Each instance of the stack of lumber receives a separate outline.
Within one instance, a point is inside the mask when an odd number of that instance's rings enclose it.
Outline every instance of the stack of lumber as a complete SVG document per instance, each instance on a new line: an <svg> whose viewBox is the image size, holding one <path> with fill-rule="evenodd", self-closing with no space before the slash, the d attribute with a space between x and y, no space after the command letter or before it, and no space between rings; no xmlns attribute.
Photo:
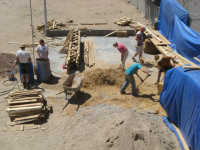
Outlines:
<svg viewBox="0 0 200 150"><path fill-rule="evenodd" d="M81 57L80 50L80 42L81 44L80 35L80 31L78 30L72 29L68 34L68 35L64 44L64 50L66 50L66 61L65 63L68 71L76 69L78 66L79 68L80 58Z"/></svg>
<svg viewBox="0 0 200 150"><path fill-rule="evenodd" d="M191 64L189 65L196 67L197 65L192 62L184 57L173 50L170 46L171 43L159 32L152 29L147 29L147 34L151 34L152 38L150 38L151 41L154 45L162 54L166 56L175 57L176 60L178 65L182 66L187 64Z"/></svg>
<svg viewBox="0 0 200 150"><path fill-rule="evenodd" d="M65 24L61 22L57 22L57 21L53 19L49 21L48 22L48 29L51 30L60 29L67 26L65 25L67 24ZM45 25L43 24L38 26L37 27L38 32L39 31L43 31L45 27Z"/></svg>
<svg viewBox="0 0 200 150"><path fill-rule="evenodd" d="M21 91L16 91L12 93L10 93L6 99L8 103L8 108L5 110L7 111L11 121L14 124L19 124L31 122L38 121L46 116L47 110L47 103L43 96L41 92L41 90L25 90Z"/></svg>
<svg viewBox="0 0 200 150"><path fill-rule="evenodd" d="M91 67L95 65L95 55L94 42L90 40L86 40L85 42L84 40L84 62L86 66Z"/></svg>
<svg viewBox="0 0 200 150"><path fill-rule="evenodd" d="M72 35L72 30L70 30L65 40L63 48L60 50L60 53L67 54L68 48L69 50L69 45Z"/></svg>
<svg viewBox="0 0 200 150"><path fill-rule="evenodd" d="M152 35L151 36L150 40L157 49L158 51L165 56L167 56L175 58L176 61L178 66L183 66L188 64L192 66L193 67L197 67L195 68L199 67L199 66L187 59L173 50L170 46L171 45L170 41L167 40L160 32L153 29L149 28L146 27L146 31L145 33L148 37L148 35ZM143 26L144 28L144 25L138 22L137 22L136 26Z"/></svg>
<svg viewBox="0 0 200 150"><path fill-rule="evenodd" d="M132 19L127 17L123 17L118 20L114 22L116 24L122 26L128 26L132 21Z"/></svg>

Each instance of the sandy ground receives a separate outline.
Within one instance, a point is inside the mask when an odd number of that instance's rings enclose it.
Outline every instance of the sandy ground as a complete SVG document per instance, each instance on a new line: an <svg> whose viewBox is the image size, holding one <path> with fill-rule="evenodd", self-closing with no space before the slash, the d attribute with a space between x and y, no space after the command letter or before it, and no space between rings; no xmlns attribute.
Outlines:
<svg viewBox="0 0 200 150"><path fill-rule="evenodd" d="M141 22L145 23L147 22L137 10L125 0L100 0L96 1L88 0L75 0L71 1L63 0L59 0L55 2L55 0L47 0L48 15L48 19L55 19L59 21L66 21L71 19L74 20L74 23L101 22L106 22L110 23L108 27L117 27L112 22L121 17L127 16ZM30 20L29 1L25 0L16 1L14 0L0 0L0 10L1 26L0 31L1 35L0 38L1 52L14 52L18 49L18 45L8 45L8 42L31 43L31 33ZM43 1L39 0L34 0L32 5L33 9L33 20L35 27L44 23L43 10ZM36 40L40 39L38 35Z"/></svg>

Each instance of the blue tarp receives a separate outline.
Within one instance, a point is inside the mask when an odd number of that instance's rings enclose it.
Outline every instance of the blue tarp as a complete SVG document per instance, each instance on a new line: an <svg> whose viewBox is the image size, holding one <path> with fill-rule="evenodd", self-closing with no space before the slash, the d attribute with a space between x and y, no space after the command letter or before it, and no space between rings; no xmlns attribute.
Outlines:
<svg viewBox="0 0 200 150"><path fill-rule="evenodd" d="M200 83L200 71L197 71L185 70L181 67L173 69L172 69L166 73L165 77L165 81L164 85L163 90L160 97L160 102L162 106L166 111L168 115L169 120L174 123L179 127L189 146L193 150L199 150L200 148Z"/></svg>
<svg viewBox="0 0 200 150"><path fill-rule="evenodd" d="M180 54L191 61L199 65L200 65L200 64L196 59L195 61L194 57L200 58L200 35L196 32L194 31L183 23L176 15L175 17L174 28L173 30L172 43L171 47L177 51Z"/></svg>
<svg viewBox="0 0 200 150"><path fill-rule="evenodd" d="M159 25L158 23L159 31L172 43L171 47L183 56L195 63L199 65L200 65L200 63L192 57L196 57L200 58L200 34L196 32L189 27L187 26L189 18L189 15L187 11L175 0L162 0L161 3L159 17Z"/></svg>
<svg viewBox="0 0 200 150"><path fill-rule="evenodd" d="M162 0L160 5L160 9L159 18L158 27L161 33L162 33L170 42L173 36L174 21L174 17L175 15L179 17L178 18L186 24L188 24L189 16L188 12L175 0Z"/></svg>
<svg viewBox="0 0 200 150"><path fill-rule="evenodd" d="M164 87L160 97L160 102L161 104L168 114L168 119L174 123L179 127L191 150L200 150L200 71L185 70L180 67L169 70L166 74L164 82ZM171 47L180 54L190 60L199 65L200 63L192 57L196 57L200 58L200 35L187 26L188 24L188 12L175 0L162 0L161 2L159 18L159 29L162 34L172 43Z"/></svg>

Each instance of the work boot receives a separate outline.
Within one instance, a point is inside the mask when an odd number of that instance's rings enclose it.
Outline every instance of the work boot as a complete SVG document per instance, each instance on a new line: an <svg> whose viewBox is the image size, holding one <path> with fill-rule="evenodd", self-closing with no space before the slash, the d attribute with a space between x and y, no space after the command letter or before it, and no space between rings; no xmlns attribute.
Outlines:
<svg viewBox="0 0 200 150"><path fill-rule="evenodd" d="M31 87L30 83L27 83L27 89L30 89Z"/></svg>
<svg viewBox="0 0 200 150"><path fill-rule="evenodd" d="M25 90L27 86L26 83L26 82L23 82L23 86Z"/></svg>

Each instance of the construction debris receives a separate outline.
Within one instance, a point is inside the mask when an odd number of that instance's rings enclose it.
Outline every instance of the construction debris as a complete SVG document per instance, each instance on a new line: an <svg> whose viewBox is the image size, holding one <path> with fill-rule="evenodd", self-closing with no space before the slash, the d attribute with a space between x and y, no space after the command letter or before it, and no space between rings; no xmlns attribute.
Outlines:
<svg viewBox="0 0 200 150"><path fill-rule="evenodd" d="M8 103L8 108L5 110L7 111L11 121L12 126L13 125L26 123L40 121L46 118L50 110L44 97L41 92L41 90L25 90L21 91L17 91L10 93L6 99Z"/></svg>
<svg viewBox="0 0 200 150"><path fill-rule="evenodd" d="M84 61L85 65L89 67L93 67L95 64L95 55L94 42L90 40L86 40L85 42L84 40Z"/></svg>
<svg viewBox="0 0 200 150"><path fill-rule="evenodd" d="M121 18L117 21L113 22L116 24L122 26L128 26L132 21L132 19L127 17L123 17Z"/></svg>
<svg viewBox="0 0 200 150"><path fill-rule="evenodd" d="M53 19L49 21L48 22L48 29L51 30L60 29L67 26L66 25L66 24L61 22L57 22L57 21ZM37 26L37 30L40 31L44 31L45 25L43 24L44 25Z"/></svg>

